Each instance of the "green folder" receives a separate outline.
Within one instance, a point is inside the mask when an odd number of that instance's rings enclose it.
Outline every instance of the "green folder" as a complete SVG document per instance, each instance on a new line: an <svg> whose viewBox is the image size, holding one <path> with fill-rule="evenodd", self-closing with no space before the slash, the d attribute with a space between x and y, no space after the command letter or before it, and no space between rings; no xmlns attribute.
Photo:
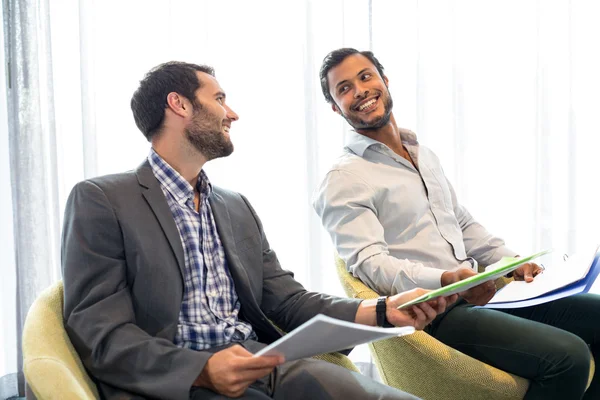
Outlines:
<svg viewBox="0 0 600 400"><path fill-rule="evenodd" d="M443 287L439 289L431 291L410 301L399 306L398 309L400 309L436 298L442 296L449 296L464 291L488 281L497 279L511 272L520 266L530 261L550 252L550 250L545 250L529 256L520 258L504 257L496 263L488 267L488 271L484 272Z"/></svg>

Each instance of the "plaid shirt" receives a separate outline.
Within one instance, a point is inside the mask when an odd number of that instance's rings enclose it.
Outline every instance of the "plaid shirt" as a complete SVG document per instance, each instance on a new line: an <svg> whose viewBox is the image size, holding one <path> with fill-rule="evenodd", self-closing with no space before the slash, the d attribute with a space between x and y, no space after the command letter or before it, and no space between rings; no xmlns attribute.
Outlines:
<svg viewBox="0 0 600 400"><path fill-rule="evenodd" d="M199 212L195 211L193 187L176 171L170 166L152 149L148 157L149 162L165 196L179 232L183 247L185 258L184 293L179 318L178 327L174 342L177 346L198 350L202 350L236 341L242 341L254 336L251 325L238 319L240 305L230 273L208 199L212 192L212 187L204 171L201 171L197 185L200 196Z"/></svg>

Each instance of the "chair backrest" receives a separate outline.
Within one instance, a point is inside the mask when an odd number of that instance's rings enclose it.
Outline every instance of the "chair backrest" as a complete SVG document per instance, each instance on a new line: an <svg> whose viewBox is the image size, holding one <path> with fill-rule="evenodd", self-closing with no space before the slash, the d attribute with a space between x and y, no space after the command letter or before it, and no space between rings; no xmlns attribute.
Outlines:
<svg viewBox="0 0 600 400"><path fill-rule="evenodd" d="M85 400L100 399L96 386L87 373L64 328L63 319L63 283L60 281L47 289L38 297L29 310L24 328L23 337L24 372L28 385L32 390L37 399L81 399ZM315 358L339 365L353 371L359 371L353 363L345 356L339 353L330 353L315 356Z"/></svg>
<svg viewBox="0 0 600 400"><path fill-rule="evenodd" d="M22 344L24 359L24 372L28 385L38 399L98 399L99 395L96 386L87 373L64 328L63 319L63 282L59 281L42 292L32 305L28 312L24 327Z"/></svg>

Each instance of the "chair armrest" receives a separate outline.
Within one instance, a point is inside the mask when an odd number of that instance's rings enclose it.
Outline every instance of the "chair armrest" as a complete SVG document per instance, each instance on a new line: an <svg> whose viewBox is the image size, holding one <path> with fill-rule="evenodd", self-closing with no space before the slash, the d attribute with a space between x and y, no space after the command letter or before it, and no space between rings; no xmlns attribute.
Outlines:
<svg viewBox="0 0 600 400"><path fill-rule="evenodd" d="M420 331L410 335L388 339L368 344L384 383L403 390L425 399L461 400L467 398L512 399L523 399L530 383L526 379L507 373L468 356L446 345L424 332ZM336 257L336 267L340 281L348 297L366 299L375 298L379 295L361 282L346 270L344 261Z"/></svg>
<svg viewBox="0 0 600 400"><path fill-rule="evenodd" d="M402 389L425 399L452 399L479 398L502 399L522 399L528 389L529 383L526 379L505 372L481 362L446 345L424 332L420 331L413 334L371 343L370 347L383 381L388 385Z"/></svg>
<svg viewBox="0 0 600 400"><path fill-rule="evenodd" d="M359 369L355 365L348 357L340 353L327 353L312 357L312 358L321 360L329 362L343 367L351 371L358 372L360 373Z"/></svg>

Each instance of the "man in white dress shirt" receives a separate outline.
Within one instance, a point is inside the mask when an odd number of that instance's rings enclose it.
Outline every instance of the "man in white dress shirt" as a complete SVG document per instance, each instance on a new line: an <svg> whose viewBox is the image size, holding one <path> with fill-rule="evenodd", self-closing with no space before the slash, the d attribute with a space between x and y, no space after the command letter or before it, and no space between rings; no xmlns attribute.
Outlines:
<svg viewBox="0 0 600 400"><path fill-rule="evenodd" d="M435 154L429 149L419 144L414 133L398 127L392 112L393 104L383 67L372 53L343 48L332 52L325 57L320 73L322 90L333 111L341 115L355 129L348 144L316 192L314 207L336 248L351 273L382 295L391 295L416 287L435 289L477 274L477 264L490 265L505 256L515 257L518 253L506 247L504 241L494 236L478 223L460 203ZM590 351L598 359L600 344L600 296L580 295L529 308L500 311L473 307L486 304L496 292L494 282L488 282L460 294L463 300L435 319L427 331L434 337L466 354L532 381L525 399L576 399L584 395L589 373ZM514 272L515 279L530 281L542 270L535 263L527 263ZM597 372L585 398L600 398L600 386Z"/></svg>

